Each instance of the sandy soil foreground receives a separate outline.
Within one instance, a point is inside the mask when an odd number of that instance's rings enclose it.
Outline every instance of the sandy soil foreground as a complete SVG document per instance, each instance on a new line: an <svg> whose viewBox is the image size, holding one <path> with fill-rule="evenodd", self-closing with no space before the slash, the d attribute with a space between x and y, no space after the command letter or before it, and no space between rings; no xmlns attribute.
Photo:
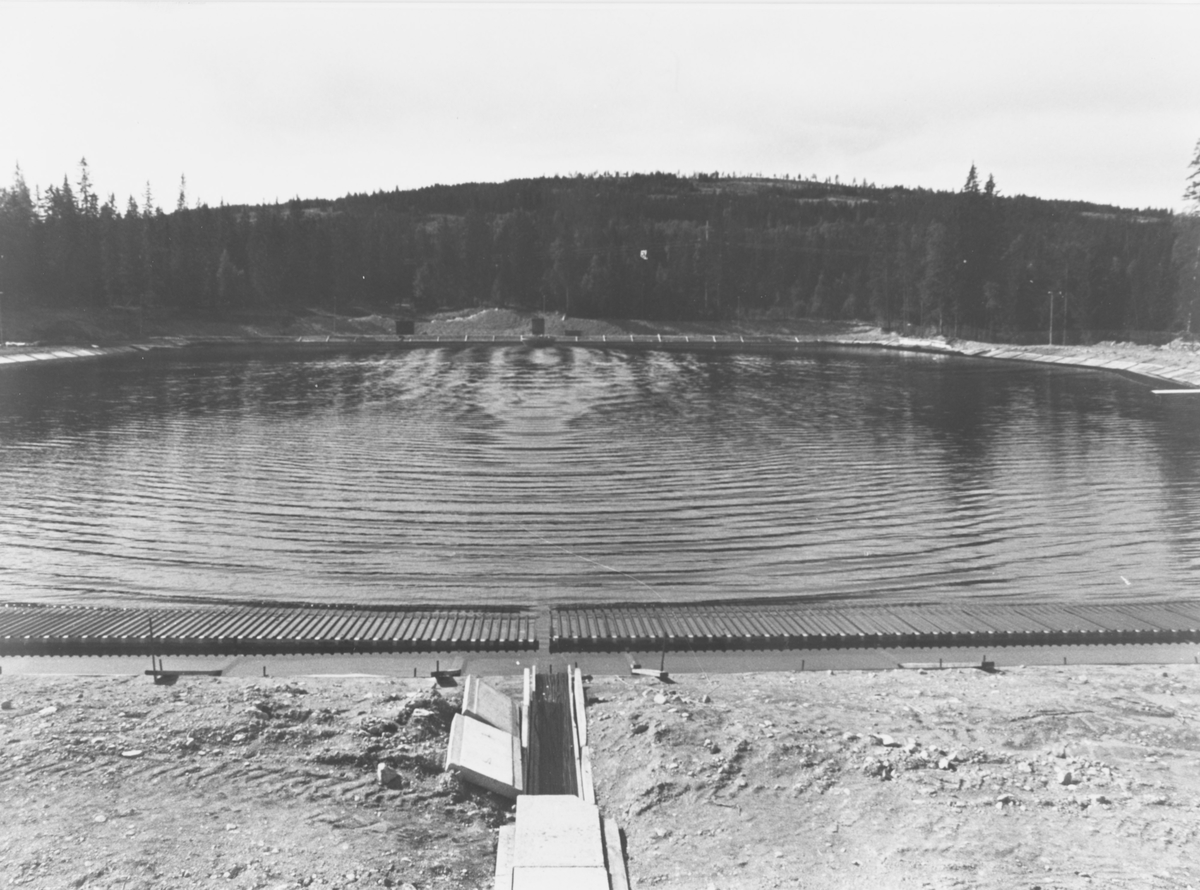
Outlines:
<svg viewBox="0 0 1200 890"><path fill-rule="evenodd" d="M1200 864L1195 857L1200 829L1200 667L1160 666L1017 667L989 675L975 670L682 675L670 686L638 677L595 677L589 685L589 717L599 803L627 832L630 875L636 887L709 888L1094 888L1179 888L1200 885ZM51 677L0 676L0 794L0 886L109 888L490 887L497 827L511 817L508 804L441 773L448 721L459 691L394 678L182 679L173 687L155 686L145 677ZM382 761L400 774L389 788L380 784L376 769ZM502 677L495 685L515 694L518 680Z"/></svg>

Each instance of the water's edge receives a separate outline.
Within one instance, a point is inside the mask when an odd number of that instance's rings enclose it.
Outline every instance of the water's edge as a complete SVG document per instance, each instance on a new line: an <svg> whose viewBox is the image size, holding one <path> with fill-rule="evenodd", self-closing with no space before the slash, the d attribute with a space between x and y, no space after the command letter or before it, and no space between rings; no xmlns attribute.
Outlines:
<svg viewBox="0 0 1200 890"><path fill-rule="evenodd" d="M1096 355L1085 347L1068 355L1032 352L1017 346L981 344L956 345L939 339L893 337L885 340L842 337L747 338L739 336L630 335L626 337L576 338L441 338L258 339L175 339L106 347L56 347L0 355L0 369L38 363L56 363L94 359L126 358L200 349L230 356L248 355L259 356L291 354L309 356L336 353L368 353L383 350L402 352L427 349L539 347L545 345L629 351L658 351L709 354L789 354L817 346L829 346L904 351L1056 365L1113 371L1146 381L1200 388L1200 368Z"/></svg>

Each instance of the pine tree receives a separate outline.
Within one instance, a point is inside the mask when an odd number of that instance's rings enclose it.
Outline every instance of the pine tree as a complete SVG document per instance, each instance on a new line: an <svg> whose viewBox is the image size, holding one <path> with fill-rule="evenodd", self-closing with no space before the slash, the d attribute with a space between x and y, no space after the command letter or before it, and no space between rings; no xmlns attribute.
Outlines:
<svg viewBox="0 0 1200 890"><path fill-rule="evenodd" d="M940 334L944 331L946 309L953 292L952 284L953 272L951 267L950 252L946 227L938 222L932 222L928 228L925 243L924 266L919 286L919 299L922 325L936 324Z"/></svg>
<svg viewBox="0 0 1200 890"><path fill-rule="evenodd" d="M94 218L98 216L99 210L99 201L98 196L92 189L87 160L85 156L80 161L79 200L79 209L87 217Z"/></svg>
<svg viewBox="0 0 1200 890"><path fill-rule="evenodd" d="M979 194L979 186L976 166L972 162L967 179L962 190L964 193Z"/></svg>
<svg viewBox="0 0 1200 890"><path fill-rule="evenodd" d="M0 292L10 295L26 295L33 291L36 260L35 229L37 222L34 203L18 163L15 170L12 186L7 189L0 189Z"/></svg>
<svg viewBox="0 0 1200 890"><path fill-rule="evenodd" d="M1184 192L1184 200L1190 203L1189 212L1200 215L1200 139L1196 144L1194 156L1189 165L1191 172L1187 177L1187 185Z"/></svg>

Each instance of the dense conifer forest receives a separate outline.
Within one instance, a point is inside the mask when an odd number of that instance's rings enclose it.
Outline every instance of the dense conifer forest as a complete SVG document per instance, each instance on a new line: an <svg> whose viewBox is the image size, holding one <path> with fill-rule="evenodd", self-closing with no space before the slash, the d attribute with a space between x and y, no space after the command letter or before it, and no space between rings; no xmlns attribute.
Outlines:
<svg viewBox="0 0 1200 890"><path fill-rule="evenodd" d="M75 181L31 190L18 170L10 187L0 190L0 288L6 299L64 308L125 308L208 317L321 310L350 313L428 312L486 305L506 305L578 316L675 320L763 317L857 320L976 338L1044 340L1053 320L1056 341L1191 332L1200 262L1200 220L1193 216L1000 194L990 175L983 183L972 165L959 192L946 192L807 179L665 174L596 175L443 186L258 206L188 206L184 181L172 211L158 207L150 193L123 206L95 194L85 160Z"/></svg>

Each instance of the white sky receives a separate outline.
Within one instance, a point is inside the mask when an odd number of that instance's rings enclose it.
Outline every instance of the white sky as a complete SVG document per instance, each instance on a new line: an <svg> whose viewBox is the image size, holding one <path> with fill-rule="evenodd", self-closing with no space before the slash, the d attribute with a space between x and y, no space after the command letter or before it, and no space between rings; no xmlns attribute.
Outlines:
<svg viewBox="0 0 1200 890"><path fill-rule="evenodd" d="M537 3L42 3L0 0L0 182L7 183L18 161L31 187L78 179L78 160L86 155L97 191L140 198L149 180L158 205L174 207L181 172L187 176L189 201L252 203L434 184L596 171L712 171L864 178L876 183L958 189L973 161L983 177L993 172L1001 192L1179 209L1189 160L1200 133L1200 4L1057 4Z"/></svg>

